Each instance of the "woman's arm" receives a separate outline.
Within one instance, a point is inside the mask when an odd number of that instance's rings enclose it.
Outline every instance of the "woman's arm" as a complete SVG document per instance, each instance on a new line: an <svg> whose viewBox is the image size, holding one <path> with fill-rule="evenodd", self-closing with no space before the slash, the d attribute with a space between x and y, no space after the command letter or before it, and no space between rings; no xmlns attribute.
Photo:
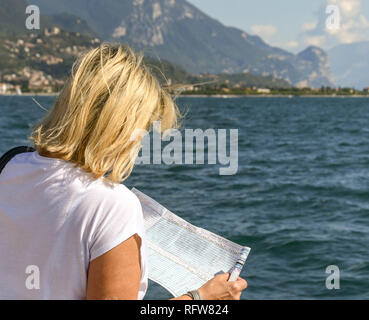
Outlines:
<svg viewBox="0 0 369 320"><path fill-rule="evenodd" d="M170 299L168 300L192 300L192 298L190 296L186 295L182 295L182 296Z"/></svg>
<svg viewBox="0 0 369 320"><path fill-rule="evenodd" d="M87 291L86 298L90 300L105 300L109 299L118 300L137 300L139 290L139 286L141 278L141 267L140 254L141 238L136 234L104 254L91 261L89 265Z"/></svg>
<svg viewBox="0 0 369 320"><path fill-rule="evenodd" d="M136 300L138 296L140 280L141 280L141 267L140 254L141 238L136 234L111 250L91 261L88 272L87 299L100 300L112 299L117 300ZM239 277L236 281L228 282L230 275L229 273L223 273L216 276L207 282L198 290L201 296L205 300L239 300L242 292L247 286L247 282L243 279ZM189 295L183 295L181 296L169 300L193 300Z"/></svg>
<svg viewBox="0 0 369 320"><path fill-rule="evenodd" d="M115 300L133 300L137 299L141 275L140 260L140 247L141 241L140 237L136 234L111 250L93 260L90 264L88 275L87 295L87 299L100 300L112 299ZM169 300L193 300L189 295L184 295Z"/></svg>

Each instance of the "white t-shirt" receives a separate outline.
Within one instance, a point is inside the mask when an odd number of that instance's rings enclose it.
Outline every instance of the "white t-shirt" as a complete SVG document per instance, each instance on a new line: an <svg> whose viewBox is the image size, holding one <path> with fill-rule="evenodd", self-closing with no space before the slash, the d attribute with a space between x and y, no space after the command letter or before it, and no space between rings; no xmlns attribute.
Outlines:
<svg viewBox="0 0 369 320"><path fill-rule="evenodd" d="M0 176L0 299L85 299L89 262L113 248L136 233L141 237L141 279L138 300L143 299L148 285L147 252L142 210L139 200L125 185L104 182L103 179L93 179L91 174L67 161L39 156L38 152L18 154L6 166Z"/></svg>

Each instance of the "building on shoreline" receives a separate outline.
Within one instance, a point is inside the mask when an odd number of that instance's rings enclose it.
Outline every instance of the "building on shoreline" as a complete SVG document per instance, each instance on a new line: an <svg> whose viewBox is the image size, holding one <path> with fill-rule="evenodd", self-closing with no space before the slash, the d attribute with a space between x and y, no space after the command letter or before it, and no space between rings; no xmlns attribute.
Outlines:
<svg viewBox="0 0 369 320"><path fill-rule="evenodd" d="M269 94L271 93L271 89L267 88L258 88L257 91L257 93L265 94Z"/></svg>
<svg viewBox="0 0 369 320"><path fill-rule="evenodd" d="M13 94L22 95L21 85L15 85L8 83L0 83L0 94Z"/></svg>

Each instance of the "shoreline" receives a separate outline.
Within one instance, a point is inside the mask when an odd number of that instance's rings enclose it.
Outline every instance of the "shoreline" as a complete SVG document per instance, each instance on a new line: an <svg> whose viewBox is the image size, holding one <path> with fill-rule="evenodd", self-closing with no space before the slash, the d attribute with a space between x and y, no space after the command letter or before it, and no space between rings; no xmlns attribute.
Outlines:
<svg viewBox="0 0 369 320"><path fill-rule="evenodd" d="M369 98L369 95L287 95L279 94L257 95L253 94L247 95L221 95L216 94L214 95L182 95L179 97L184 98L182 97L196 98L244 98L248 97L253 98Z"/></svg>
<svg viewBox="0 0 369 320"><path fill-rule="evenodd" d="M0 94L0 96L20 96L18 97L27 96L56 96L60 94L58 93L31 93L25 92L27 93L18 94L14 93Z"/></svg>
<svg viewBox="0 0 369 320"><path fill-rule="evenodd" d="M224 98L222 99L231 98L244 98L248 97L253 98L369 98L369 94L367 95L295 95L273 94L261 94L235 95L231 94L227 95L217 94L213 94L209 95L201 94L195 95L197 94L184 94L179 96L179 98ZM50 97L59 95L59 93L32 93L26 92L28 93L17 94L13 93L5 94L0 94L0 96L16 96L20 97L25 96L50 96Z"/></svg>

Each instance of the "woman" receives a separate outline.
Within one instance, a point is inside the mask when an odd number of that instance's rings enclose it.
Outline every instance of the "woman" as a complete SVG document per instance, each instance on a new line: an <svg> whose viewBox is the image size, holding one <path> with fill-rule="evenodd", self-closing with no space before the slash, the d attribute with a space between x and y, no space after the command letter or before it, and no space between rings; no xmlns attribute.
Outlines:
<svg viewBox="0 0 369 320"><path fill-rule="evenodd" d="M142 63L142 57L135 54L130 48L119 45L104 44L80 58L73 66L71 75L51 110L30 135L37 152L19 154L8 163L0 176L0 299L143 299L147 289L147 256L142 211L139 200L122 183L131 173L141 142L131 138L136 129L149 130L154 121L161 120L162 130L177 126L178 109L170 96ZM242 291L247 287L246 281L240 278L233 282L227 282L229 273L214 277L197 291L203 299L239 299ZM185 295L173 299L180 300L192 299L191 295Z"/></svg>

